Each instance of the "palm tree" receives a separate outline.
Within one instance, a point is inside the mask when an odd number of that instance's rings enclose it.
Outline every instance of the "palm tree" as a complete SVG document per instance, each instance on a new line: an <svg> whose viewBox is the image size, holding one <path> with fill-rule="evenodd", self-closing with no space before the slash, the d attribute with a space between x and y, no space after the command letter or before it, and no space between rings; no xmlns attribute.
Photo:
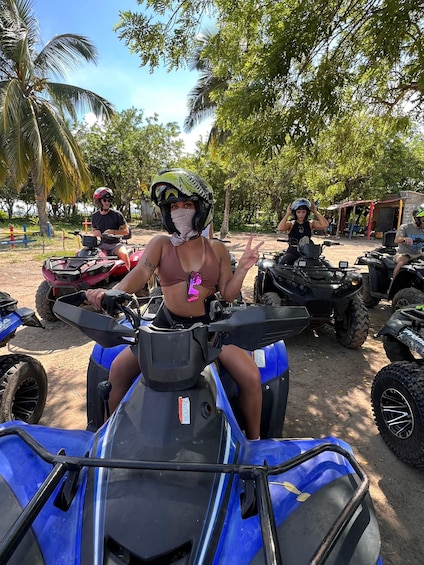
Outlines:
<svg viewBox="0 0 424 565"><path fill-rule="evenodd" d="M100 118L108 119L114 114L114 108L108 101L91 91L53 80L66 78L67 73L83 61L96 63L97 52L93 44L84 36L69 34L56 35L41 50L37 51L40 40L38 22L33 12L31 0L0 0L0 182L4 182L9 174L18 190L32 180L38 213L41 233L47 233L47 222L46 203L48 195L53 187L64 202L73 202L75 195L90 188L90 176L68 122L77 122L77 111L91 111Z"/></svg>
<svg viewBox="0 0 424 565"><path fill-rule="evenodd" d="M196 84L188 94L188 108L189 112L184 121L184 130L189 133L200 123L205 119L214 115L217 107L216 103L211 95L215 92L224 91L228 89L230 76L223 78L214 75L210 59L205 54L209 46L216 39L216 33L207 30L198 37L196 46L189 60L189 69L198 71L200 75ZM214 122L211 129L208 140L207 145L212 147L222 145L230 134L230 132L221 130ZM222 225L220 229L220 237L224 239L229 230L230 197L231 187L231 183L228 183L226 190L225 205Z"/></svg>
<svg viewBox="0 0 424 565"><path fill-rule="evenodd" d="M205 54L209 46L216 39L216 33L207 30L198 36L194 50L189 59L188 64L189 70L194 70L200 73L199 79L188 95L188 108L189 112L184 122L184 130L189 133L200 123L205 119L215 115L217 105L211 95L215 92L223 91L227 90L230 77L221 78L214 75L210 59ZM213 124L209 138L209 142L214 138L223 135L218 129L216 125Z"/></svg>

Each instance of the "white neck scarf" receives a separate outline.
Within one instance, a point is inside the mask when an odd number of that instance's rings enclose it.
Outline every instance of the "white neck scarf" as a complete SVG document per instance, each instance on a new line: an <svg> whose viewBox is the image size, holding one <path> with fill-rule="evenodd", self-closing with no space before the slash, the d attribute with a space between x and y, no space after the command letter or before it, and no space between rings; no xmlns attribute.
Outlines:
<svg viewBox="0 0 424 565"><path fill-rule="evenodd" d="M171 238L171 242L174 246L178 246L190 239L199 235L193 228L193 217L196 211L193 209L180 208L175 210L171 211L171 219L178 233L172 234Z"/></svg>

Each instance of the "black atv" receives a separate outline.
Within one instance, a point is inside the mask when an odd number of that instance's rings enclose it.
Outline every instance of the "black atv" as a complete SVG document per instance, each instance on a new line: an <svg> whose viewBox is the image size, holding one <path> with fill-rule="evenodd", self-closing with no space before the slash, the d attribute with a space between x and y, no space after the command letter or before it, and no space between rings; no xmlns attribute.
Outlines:
<svg viewBox="0 0 424 565"><path fill-rule="evenodd" d="M394 257L397 251L397 246L394 242L396 231L389 231L383 235L383 245L371 251L367 251L355 260L355 265L365 266L367 271L362 273L363 282L362 289L362 299L365 305L370 308L375 307L383 298L392 302L392 312L400 308L410 305L424 302L424 257L413 260L409 264L402 266L397 276L393 279L393 272L395 265ZM418 242L424 241L420 239L414 239Z"/></svg>
<svg viewBox="0 0 424 565"><path fill-rule="evenodd" d="M359 348L366 340L369 327L369 318L367 308L363 303L360 294L362 279L358 271L349 267L347 261L340 261L338 267L333 266L322 254L323 247L340 244L325 239L321 245L310 243L299 247L300 256L295 262L293 266L280 264L284 252L264 255L258 262L258 272L254 284L254 303L277 306L286 305L297 305L306 306L310 314L310 326L315 327L329 324L333 326L339 343L348 348Z"/></svg>
<svg viewBox="0 0 424 565"><path fill-rule="evenodd" d="M418 468L424 469L424 311L424 305L407 306L398 310L392 315L376 337L383 337L383 343L386 354L391 363L380 370L374 378L371 393L371 402L376 423L380 433L387 445L401 460Z"/></svg>

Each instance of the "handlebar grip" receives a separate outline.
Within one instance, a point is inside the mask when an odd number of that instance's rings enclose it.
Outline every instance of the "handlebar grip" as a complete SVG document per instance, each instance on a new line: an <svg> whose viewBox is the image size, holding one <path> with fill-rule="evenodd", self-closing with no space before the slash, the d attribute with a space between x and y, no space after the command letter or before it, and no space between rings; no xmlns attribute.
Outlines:
<svg viewBox="0 0 424 565"><path fill-rule="evenodd" d="M116 311L121 311L119 306L133 299L132 295L125 292L121 290L116 289L112 289L105 292L101 302L102 309L106 311L108 315L113 316L118 312Z"/></svg>

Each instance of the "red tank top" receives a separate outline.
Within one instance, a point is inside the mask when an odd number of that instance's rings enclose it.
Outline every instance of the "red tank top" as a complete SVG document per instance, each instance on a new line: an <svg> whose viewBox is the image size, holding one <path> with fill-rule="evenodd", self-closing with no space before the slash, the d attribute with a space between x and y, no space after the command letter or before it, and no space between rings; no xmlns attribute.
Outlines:
<svg viewBox="0 0 424 565"><path fill-rule="evenodd" d="M190 273L186 273L182 267L177 252L177 246L174 246L169 240L168 248L161 259L158 271L158 275L161 286L166 287L182 282L187 282ZM219 263L213 250L207 239L203 239L205 253L204 260L199 270L202 280L201 285L208 289L214 290L218 284L219 276Z"/></svg>

